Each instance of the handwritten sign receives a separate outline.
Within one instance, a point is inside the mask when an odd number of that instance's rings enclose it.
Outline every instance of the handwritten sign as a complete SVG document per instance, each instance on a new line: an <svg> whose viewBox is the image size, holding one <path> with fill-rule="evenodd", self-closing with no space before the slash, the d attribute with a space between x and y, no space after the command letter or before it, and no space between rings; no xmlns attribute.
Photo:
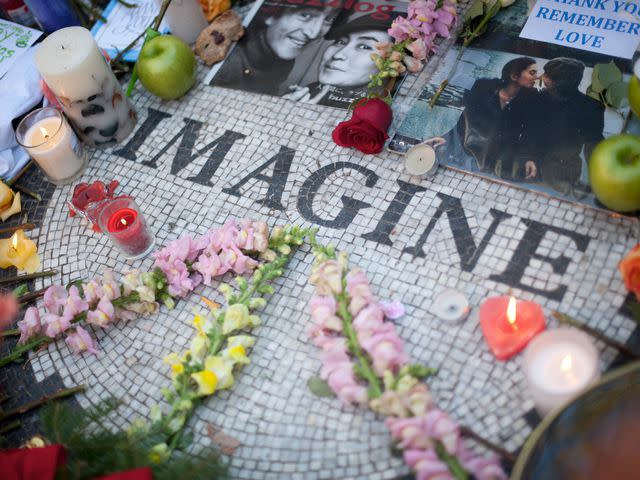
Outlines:
<svg viewBox="0 0 640 480"><path fill-rule="evenodd" d="M636 0L538 0L532 10L520 36L524 38L542 41L613 56L631 59L640 41L640 3Z"/></svg>
<svg viewBox="0 0 640 480"><path fill-rule="evenodd" d="M112 0L102 13L107 22L100 21L95 24L91 31L100 48L104 49L112 58L124 49L152 24L160 9L159 3L155 0L137 0L131 3L136 6L130 8L116 0ZM135 62L144 41L140 39L122 58L126 61ZM168 29L163 21L159 30L165 33Z"/></svg>
<svg viewBox="0 0 640 480"><path fill-rule="evenodd" d="M40 31L0 19L0 79L8 71L10 67L20 55L30 47L41 35Z"/></svg>

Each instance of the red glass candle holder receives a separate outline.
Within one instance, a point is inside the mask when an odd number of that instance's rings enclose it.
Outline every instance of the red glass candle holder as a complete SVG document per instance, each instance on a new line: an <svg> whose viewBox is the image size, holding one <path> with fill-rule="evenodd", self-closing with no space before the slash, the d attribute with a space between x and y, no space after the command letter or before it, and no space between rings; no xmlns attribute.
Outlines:
<svg viewBox="0 0 640 480"><path fill-rule="evenodd" d="M100 209L98 217L98 223L101 230L109 236L111 240L127 259L133 260L143 258L151 252L155 245L155 236L148 226L139 208L131 197L122 196L109 200L105 200Z"/></svg>

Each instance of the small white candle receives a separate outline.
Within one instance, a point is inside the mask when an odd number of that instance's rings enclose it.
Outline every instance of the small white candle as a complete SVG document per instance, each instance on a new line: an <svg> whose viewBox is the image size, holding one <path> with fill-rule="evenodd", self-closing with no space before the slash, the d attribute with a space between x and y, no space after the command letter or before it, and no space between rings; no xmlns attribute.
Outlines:
<svg viewBox="0 0 640 480"><path fill-rule="evenodd" d="M70 182L79 176L86 165L86 158L82 146L75 135L73 131L60 112L52 108L44 108L35 111L25 118L18 127L17 134L18 141L26 150L44 172L52 183L61 185Z"/></svg>
<svg viewBox="0 0 640 480"><path fill-rule="evenodd" d="M173 0L169 6L165 15L165 19L169 26L173 35L177 36L189 44L194 43L199 35L208 25L203 11L197 0ZM156 0L158 5L162 5L163 0Z"/></svg>
<svg viewBox="0 0 640 480"><path fill-rule="evenodd" d="M586 334L578 330L569 328L560 328L541 333L529 344L524 353L523 360L524 373L537 410L543 416L570 400L595 381L599 376L599 354L594 344Z"/></svg>
<svg viewBox="0 0 640 480"><path fill-rule="evenodd" d="M408 173L412 175L425 175L430 176L436 173L437 167L437 163L435 151L432 146L424 144L420 144L412 147L405 153L405 168Z"/></svg>

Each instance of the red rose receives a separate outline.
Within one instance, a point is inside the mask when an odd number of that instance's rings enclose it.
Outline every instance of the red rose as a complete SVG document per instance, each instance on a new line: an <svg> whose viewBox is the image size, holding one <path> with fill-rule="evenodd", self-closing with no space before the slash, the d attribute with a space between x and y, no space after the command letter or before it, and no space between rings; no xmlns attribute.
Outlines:
<svg viewBox="0 0 640 480"><path fill-rule="evenodd" d="M635 294L639 302L640 300L640 244L638 244L627 254L619 264L619 269L622 275L626 288Z"/></svg>
<svg viewBox="0 0 640 480"><path fill-rule="evenodd" d="M382 150L384 143L388 138L387 131L392 121L392 111L389 105L378 97L373 99L363 99L358 103L353 112L352 118L337 125L332 134L332 138L337 145L345 147L353 147L366 154L373 154L378 153Z"/></svg>

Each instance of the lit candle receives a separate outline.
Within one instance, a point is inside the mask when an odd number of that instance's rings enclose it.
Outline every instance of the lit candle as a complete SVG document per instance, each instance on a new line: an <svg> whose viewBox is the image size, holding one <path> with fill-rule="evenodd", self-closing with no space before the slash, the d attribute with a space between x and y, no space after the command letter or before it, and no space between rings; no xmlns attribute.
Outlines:
<svg viewBox="0 0 640 480"><path fill-rule="evenodd" d="M177 36L189 44L194 43L199 35L208 25L202 8L197 0L173 0L169 6L164 17L168 24L173 35ZM162 5L163 0L156 0L158 5Z"/></svg>
<svg viewBox="0 0 640 480"><path fill-rule="evenodd" d="M107 234L120 251L129 259L139 259L150 253L155 244L155 238L145 221L139 209L131 197L123 196L110 200L105 200L97 215L100 229Z"/></svg>
<svg viewBox="0 0 640 480"><path fill-rule="evenodd" d="M105 147L121 142L131 133L136 122L136 115L128 100L123 93L121 87L99 49L90 32L82 27L68 27L57 31L49 36L38 46L35 56L35 64L46 84L59 100L64 111L83 141L92 146Z"/></svg>
<svg viewBox="0 0 640 480"><path fill-rule="evenodd" d="M29 239L25 235L22 229L16 231L10 239L0 239L0 268L7 268L15 266L20 271L24 271L28 273L33 273L40 268L40 260L35 242Z"/></svg>
<svg viewBox="0 0 640 480"><path fill-rule="evenodd" d="M51 182L58 185L66 184L71 182L83 173L86 163L86 155L81 145L73 131L60 112L54 108L46 107L32 112L22 120L16 131L16 138L43 171Z"/></svg>
<svg viewBox="0 0 640 480"><path fill-rule="evenodd" d="M479 315L481 327L486 341L494 355L500 360L506 360L521 351L532 338L544 330L546 324L543 312L540 306L534 302L526 301L517 301L515 297L499 296L486 299L480 307Z"/></svg>
<svg viewBox="0 0 640 480"><path fill-rule="evenodd" d="M594 382L599 376L599 356L598 351L590 338L584 333L576 329L566 328L560 328L542 333L530 343L523 355L523 370L536 408L543 417L552 410L564 404Z"/></svg>

